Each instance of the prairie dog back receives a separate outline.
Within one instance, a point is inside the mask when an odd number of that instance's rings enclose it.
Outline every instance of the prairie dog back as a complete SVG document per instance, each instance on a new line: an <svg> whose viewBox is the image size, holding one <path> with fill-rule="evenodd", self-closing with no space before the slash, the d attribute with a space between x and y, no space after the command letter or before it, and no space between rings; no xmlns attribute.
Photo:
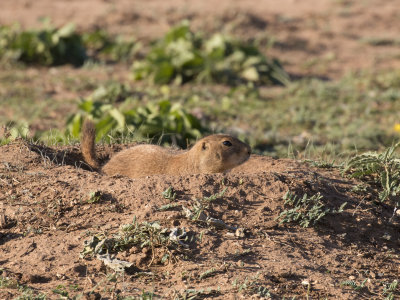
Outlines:
<svg viewBox="0 0 400 300"><path fill-rule="evenodd" d="M247 160L251 153L251 147L234 137L222 134L214 134L201 139L189 150L183 151L179 151L154 145L145 144L136 146L122 151L113 156L104 166L101 171L108 175L114 175L118 174L134 178L157 174L176 175L180 175L204 173L219 173L227 171L241 164ZM82 153L85 160L89 165L98 170L100 166L95 153L95 135L94 124L90 121L85 121L82 129L81 144Z"/></svg>

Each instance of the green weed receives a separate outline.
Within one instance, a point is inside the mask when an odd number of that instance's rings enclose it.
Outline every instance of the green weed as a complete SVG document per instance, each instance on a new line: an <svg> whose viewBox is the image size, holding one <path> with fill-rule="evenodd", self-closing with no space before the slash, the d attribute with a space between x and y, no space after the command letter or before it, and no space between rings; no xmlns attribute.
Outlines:
<svg viewBox="0 0 400 300"><path fill-rule="evenodd" d="M52 290L53 292L54 293L64 297L68 297L68 292L65 286L63 285L59 285L54 289Z"/></svg>
<svg viewBox="0 0 400 300"><path fill-rule="evenodd" d="M396 299L393 297L395 297L394 293L398 290L398 280L393 280L393 282L392 283L384 284L383 296L385 296L385 300L391 300Z"/></svg>
<svg viewBox="0 0 400 300"><path fill-rule="evenodd" d="M1 275L0 276L0 289L13 289L18 290L21 294L15 298L13 299L18 300L43 300L47 299L46 295L44 294L37 294L34 290L27 286L21 284L17 282L17 281ZM0 269L0 274L2 273L1 271Z"/></svg>
<svg viewBox="0 0 400 300"><path fill-rule="evenodd" d="M138 61L133 64L133 77L137 80L148 78L155 83L164 84L172 82L185 83L190 81L205 82L214 82L232 84L237 84L243 82L253 82L261 84L286 84L290 81L288 76L280 65L278 61L264 57L254 45L246 44L220 34L215 34L210 39L205 39L190 30L188 22L184 22L168 31L164 38L154 44L147 55L144 61Z"/></svg>
<svg viewBox="0 0 400 300"><path fill-rule="evenodd" d="M271 293L270 295L269 289L261 285L260 282L259 277L260 273L257 272L256 275L255 275L250 278L246 276L244 280L243 281L237 278L235 278L232 282L232 286L237 289L238 293L243 293L251 295L257 295L264 298L269 299L271 298Z"/></svg>
<svg viewBox="0 0 400 300"><path fill-rule="evenodd" d="M98 30L91 32L80 34L75 31L75 26L72 22L60 28L56 28L51 25L49 20L45 19L43 29L39 30L21 30L20 25L8 26L0 26L0 58L5 61L18 61L29 64L36 64L48 66L53 65L72 64L76 66L81 66L90 56L97 59L105 61L124 61L132 59L140 47L134 38L125 39L120 36L113 37L103 30Z"/></svg>
<svg viewBox="0 0 400 300"><path fill-rule="evenodd" d="M339 284L342 286L348 286L352 288L356 291L358 291L364 288L366 283L368 279L365 279L359 286L355 281L351 280L344 281Z"/></svg>
<svg viewBox="0 0 400 300"><path fill-rule="evenodd" d="M79 139L80 132L83 121L86 117L92 119L96 125L97 140L102 139L108 143L115 138L119 138L133 134L136 140L151 139L158 139L159 144L173 144L181 147L186 148L190 142L196 141L198 137L208 132L196 117L189 113L178 103L173 103L169 100L165 99L155 102L150 102L146 105L140 105L132 95L132 91L124 85L119 84L116 84L105 87L101 87L94 91L92 95L82 100L78 105L78 112L71 115L67 120L66 130L64 132L56 131L45 132L39 139L47 141L65 142L69 140ZM120 106L115 102L121 102Z"/></svg>
<svg viewBox="0 0 400 300"><path fill-rule="evenodd" d="M320 193L310 196L304 193L303 197L299 197L291 192L289 190L283 197L284 203L287 209L280 213L276 220L280 220L279 224L292 222L299 223L302 227L306 227L313 226L325 216L329 213L338 213L342 212L347 202L343 203L338 210L331 209L326 207L325 204L320 200L324 199Z"/></svg>
<svg viewBox="0 0 400 300"><path fill-rule="evenodd" d="M166 190L162 192L162 196L166 199L170 200L171 201L175 201L176 197L176 192L174 192L174 190L171 186L166 189Z"/></svg>
<svg viewBox="0 0 400 300"><path fill-rule="evenodd" d="M86 50L83 43L80 35L75 32L75 26L70 23L58 29L47 24L46 28L39 30L22 31L18 25L10 26L0 26L0 57L4 60L11 60L44 65L59 65L69 63L78 66L82 65L87 58Z"/></svg>
<svg viewBox="0 0 400 300"><path fill-rule="evenodd" d="M1 127L0 128L0 146L8 144L18 138L27 139L29 131L29 128L27 123L22 121L20 122L9 122L7 126Z"/></svg>
<svg viewBox="0 0 400 300"><path fill-rule="evenodd" d="M14 280L10 279L9 278L4 276L0 276L0 288L17 288L18 286L18 282Z"/></svg>
<svg viewBox="0 0 400 300"><path fill-rule="evenodd" d="M400 142L398 142L381 153L373 152L368 152L355 156L348 161L344 169L344 172L350 174L351 177L360 178L370 183L377 184L380 186L380 190L379 197L381 201L391 201L395 203L396 208L400 206L400 159L396 154L396 150L400 147Z"/></svg>
<svg viewBox="0 0 400 300"><path fill-rule="evenodd" d="M114 37L104 30L100 29L92 32L82 33L82 39L84 44L87 49L90 56L102 61L106 61L110 60L115 62L119 61L123 61L123 62L132 60L141 47L141 44L137 42L135 38L131 37L127 38L123 38L122 36L118 36Z"/></svg>
<svg viewBox="0 0 400 300"><path fill-rule="evenodd" d="M217 271L215 268L210 268L212 269L207 270L204 272L200 274L199 278L200 280L206 278L211 277L215 275Z"/></svg>
<svg viewBox="0 0 400 300"><path fill-rule="evenodd" d="M191 207L189 208L183 207L187 217L188 218L193 221L207 221L207 218L208 219L204 213L204 211L210 207L212 201L214 201L217 199L221 198L225 193L227 189L228 188L225 188L220 192L212 195L208 197L204 197L200 199L195 199L191 201Z"/></svg>
<svg viewBox="0 0 400 300"><path fill-rule="evenodd" d="M135 217L132 223L121 226L120 231L111 238L107 238L101 235L94 235L84 243L84 248L80 255L81 257L92 256L99 254L115 253L129 249L133 247L145 248L150 249L151 255L150 266L158 253L161 258L159 262L163 263L167 261L174 260L175 258L171 251L173 249L179 252L179 250L188 246L179 240L181 237L185 236L185 230L177 228L173 230L166 228L162 228L158 222L143 222L139 224Z"/></svg>
<svg viewBox="0 0 400 300"><path fill-rule="evenodd" d="M102 197L104 197L104 194L100 191L97 190L97 191L90 192L89 195L88 200L87 198L87 203L92 204L92 203L96 203L100 201L101 201Z"/></svg>

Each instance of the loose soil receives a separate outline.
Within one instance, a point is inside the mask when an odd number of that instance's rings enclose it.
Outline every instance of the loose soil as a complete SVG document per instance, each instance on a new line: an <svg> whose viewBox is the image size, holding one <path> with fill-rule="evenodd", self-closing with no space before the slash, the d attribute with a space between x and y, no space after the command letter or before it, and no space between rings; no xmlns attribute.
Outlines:
<svg viewBox="0 0 400 300"><path fill-rule="evenodd" d="M119 176L110 177L87 169L81 158L78 147L49 148L20 141L0 147L0 196L3 220L0 231L1 275L14 282L0 289L0 299L11 299L20 294L15 283L31 288L36 293L45 293L49 299L58 299L62 290L70 297L82 295L88 299L115 299L127 296L141 296L145 290L166 299L188 295L190 290L196 289L199 298L229 299L259 297L268 291L273 299L296 296L302 299L362 299L383 299L383 285L398 279L400 268L400 237L398 220L389 223L394 208L372 200L377 196L372 192L369 197L356 194L352 189L359 183L343 178L336 169L319 169L294 160L253 156L249 161L226 174L194 175L178 177L170 176L151 176L139 179L131 179ZM84 250L84 242L99 234L109 237L118 232L121 225L132 223L135 217L138 223L156 221L165 228L183 227L191 238L186 250L172 249L173 260L161 263L162 249L155 249L154 258L150 247L128 249L117 254L116 258L133 263L133 267L126 270L125 274L117 273L92 256L80 257L80 252ZM289 190L299 195L321 193L325 205L332 210L347 202L343 213L330 214L314 227L304 228L295 224L279 225L276 219L285 208L282 197ZM158 208L171 202L161 195L170 186L177 194L174 202L188 207L193 199L202 199L226 190L225 194L214 201L204 212L208 216L223 221L230 228L221 228L199 221L189 221L180 207L162 212ZM105 159L122 147L102 146L99 150L99 156ZM365 287L357 291L340 284L351 279L359 285L366 279ZM92 204L90 194L97 191L101 197ZM210 269L215 271L209 276L200 276Z"/></svg>

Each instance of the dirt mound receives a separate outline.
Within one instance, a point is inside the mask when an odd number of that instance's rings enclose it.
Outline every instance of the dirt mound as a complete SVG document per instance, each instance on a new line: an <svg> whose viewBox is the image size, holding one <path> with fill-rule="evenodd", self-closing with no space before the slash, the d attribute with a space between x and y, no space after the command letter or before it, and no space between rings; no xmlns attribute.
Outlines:
<svg viewBox="0 0 400 300"><path fill-rule="evenodd" d="M234 299L238 294L244 297L268 297L277 298L297 296L315 299L324 297L346 299L383 297L384 285L398 279L400 246L399 224L387 223L394 209L381 204L375 204L353 192L356 183L343 178L336 170L317 169L296 161L254 156L246 163L227 174L195 175L181 177L151 176L141 179L105 176L85 169L77 147L65 147L56 149L16 142L0 147L0 195L2 214L0 233L1 275L4 280L0 292L0 299L10 299L22 293L46 294L49 299L82 295L88 299L145 296L146 292L167 298L196 296L202 298ZM98 243L114 243L123 224L137 224L136 230L145 227L170 238L179 230L178 241L167 238L167 244L134 245L117 253L116 258L131 264L124 274L116 272L94 256L95 248L112 249ZM324 206L332 211L347 202L343 212L328 215L314 227L306 228L291 223L279 225L276 219L285 208L283 197L288 190L299 195L321 193ZM99 156L108 157L115 149L103 147ZM360 286L365 279L364 286L359 289L341 286L344 281ZM201 207L197 219L189 213Z"/></svg>

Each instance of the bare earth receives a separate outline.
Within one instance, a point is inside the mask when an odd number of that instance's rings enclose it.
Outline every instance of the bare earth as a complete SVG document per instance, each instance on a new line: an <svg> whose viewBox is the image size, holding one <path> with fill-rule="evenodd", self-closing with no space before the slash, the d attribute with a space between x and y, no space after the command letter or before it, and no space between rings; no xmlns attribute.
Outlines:
<svg viewBox="0 0 400 300"><path fill-rule="evenodd" d="M400 225L398 219L389 223L394 208L371 201L378 196L371 191L369 199L352 191L358 183L345 178L335 169L318 169L297 161L255 156L245 164L226 174L185 176L181 177L155 176L134 180L122 177L110 177L85 169L77 146L52 149L28 145L20 140L0 148L0 276L9 278L9 282L0 286L0 299L13 299L22 293L21 286L31 288L35 294L45 293L48 299L57 299L81 295L83 299L121 299L127 296L141 296L145 290L165 299L187 299L197 293L197 298L236 299L262 298L268 290L272 298L323 299L384 299L384 285L400 278ZM74 21L81 30L101 26L114 33L132 34L144 40L162 36L172 25L184 18L190 19L194 27L209 31L224 30L246 37L275 36L276 42L269 52L279 57L288 71L295 76L318 76L336 79L353 70L377 70L400 67L399 45L373 46L360 41L367 38L399 39L400 11L396 0L343 1L275 0L164 1L160 0L137 1L65 0L2 0L0 6L0 24L10 24L17 21L26 28L39 26L38 17L50 16L56 26ZM79 258L85 242L97 233L109 237L118 232L121 225L130 224L135 216L138 222L158 221L165 228L183 227L193 237L185 251L173 253L174 261L161 263L160 248L153 257L150 248L140 249L133 248L118 254L117 258L134 264L123 274L117 274L94 257ZM315 228L302 228L298 225L281 225L275 220L284 209L283 195L289 190L310 195L320 192L327 207L334 209L347 202L344 212L328 216ZM185 206L193 200L211 196L227 188L225 194L213 202L205 212L207 216L222 220L231 230L188 220L180 208L160 212L156 209L171 202L161 195L170 186L177 192L176 203ZM73 76L88 71L66 67L55 70L32 70L32 82L45 89L52 72L70 72ZM124 146L102 147L98 153L106 159ZM365 280L365 287L357 291L339 284L350 279L359 285ZM61 84L52 82L49 88L56 99L58 94L65 96L67 92L56 88ZM97 202L90 203L90 193L98 191L101 196ZM117 78L127 70L98 76ZM201 275L213 268L213 272L208 276ZM57 123L58 115L48 116Z"/></svg>
<svg viewBox="0 0 400 300"><path fill-rule="evenodd" d="M316 169L292 160L278 160L257 156L228 174L196 175L181 177L155 176L134 180L122 177L110 177L80 168L81 163L78 149L70 147L57 150L17 142L0 148L0 197L7 220L0 232L1 269L2 274L36 290L47 293L50 299L57 296L51 291L61 284L71 296L81 294L109 298L131 295L141 295L142 291L154 291L156 295L172 298L188 289L204 290L202 296L223 299L256 294L259 287L266 287L273 297L306 296L309 282L311 298L359 299L360 293L340 287L340 283L350 278L359 283L366 279L366 290L361 293L367 299L381 297L383 282L393 282L399 275L399 223L387 223L393 211L384 205L376 204L350 191L356 184L343 178L333 170ZM159 221L164 228L183 227L197 238L191 242L187 255L176 253L176 261L162 264L157 256L151 266L151 251L128 250L118 254L117 258L134 263L135 268L113 282L108 278L114 273L95 258L80 258L79 254L84 248L84 242L92 235L100 233L110 236L118 231L120 225L131 223L135 215L138 222ZM348 203L343 213L329 216L316 228L304 229L299 226L278 225L275 219L283 209L282 197L288 189L301 195L321 192L328 208L337 208L344 202ZM205 211L208 216L221 220L230 227L241 228L242 234L226 229L219 229L199 222L189 221L179 209L161 212L156 209L171 202L162 197L162 192L171 186L177 192L177 203L185 205L194 198L208 197L227 188L226 193ZM16 295L16 289L0 289L1 299L10 299ZM92 191L99 191L103 195L97 203L88 203ZM201 274L215 267L213 276L200 278ZM114 150L104 148L99 154L104 157ZM246 281L249 288L239 292L239 286Z"/></svg>

